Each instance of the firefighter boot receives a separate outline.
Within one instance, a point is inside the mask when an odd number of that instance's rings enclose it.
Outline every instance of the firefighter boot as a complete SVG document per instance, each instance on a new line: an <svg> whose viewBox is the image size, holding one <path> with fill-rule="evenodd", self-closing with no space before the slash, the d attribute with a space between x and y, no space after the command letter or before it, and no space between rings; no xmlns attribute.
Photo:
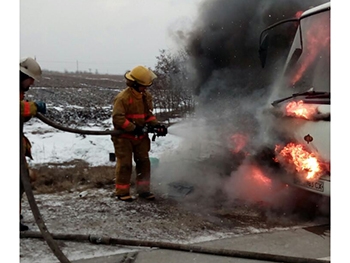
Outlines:
<svg viewBox="0 0 350 263"><path fill-rule="evenodd" d="M123 201L127 202L131 202L134 201L134 198L128 194L126 195L116 195L117 199Z"/></svg>
<svg viewBox="0 0 350 263"><path fill-rule="evenodd" d="M119 200L127 202L131 202L135 200L134 199L130 194L120 195L117 194L116 191L112 193L111 196L113 198L117 198Z"/></svg>

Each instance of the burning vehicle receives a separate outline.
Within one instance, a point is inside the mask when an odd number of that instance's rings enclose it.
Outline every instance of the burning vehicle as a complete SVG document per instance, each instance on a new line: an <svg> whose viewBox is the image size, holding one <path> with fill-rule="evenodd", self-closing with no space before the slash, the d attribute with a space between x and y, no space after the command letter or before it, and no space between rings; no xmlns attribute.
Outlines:
<svg viewBox="0 0 350 263"><path fill-rule="evenodd" d="M273 135L274 140L267 143L270 153L270 161L287 173L285 180L288 184L316 193L326 196L330 196L330 2L311 8L304 12L298 12L295 17L278 22L268 27L261 32L260 39L259 55L263 69L267 65L273 35L280 27L288 26L292 29L284 33L289 34L293 31L294 36L282 71L273 86L265 120L268 133Z"/></svg>

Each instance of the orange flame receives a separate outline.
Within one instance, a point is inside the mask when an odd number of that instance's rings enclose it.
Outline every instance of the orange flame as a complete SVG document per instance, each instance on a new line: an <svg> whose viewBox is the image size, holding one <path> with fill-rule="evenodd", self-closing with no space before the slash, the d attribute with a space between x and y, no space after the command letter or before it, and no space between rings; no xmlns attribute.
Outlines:
<svg viewBox="0 0 350 263"><path fill-rule="evenodd" d="M318 108L314 106L306 104L301 100L302 101L293 101L287 104L285 108L286 114L288 116L305 118L306 119L311 119L317 112L318 114Z"/></svg>
<svg viewBox="0 0 350 263"><path fill-rule="evenodd" d="M300 18L303 12L304 11L297 11L295 15L296 18Z"/></svg>
<svg viewBox="0 0 350 263"><path fill-rule="evenodd" d="M250 163L244 163L238 167L238 170L234 172L234 175L230 177L228 182L224 186L230 194L231 194L236 198L244 199L245 201L254 202L264 202L265 200L269 200L274 193L274 181L265 175L263 170L258 166L254 164Z"/></svg>
<svg viewBox="0 0 350 263"><path fill-rule="evenodd" d="M255 167L252 167L251 175L252 175L255 180L265 185L270 186L271 184L271 179L265 176L264 174L259 168L254 166Z"/></svg>
<svg viewBox="0 0 350 263"><path fill-rule="evenodd" d="M232 146L231 152L233 153L237 153L241 152L243 148L244 148L246 144L248 139L247 136L237 133L233 135L232 135L230 139L231 139L231 143L233 147Z"/></svg>
<svg viewBox="0 0 350 263"><path fill-rule="evenodd" d="M274 150L279 154L275 160L276 161L286 165L287 166L291 167L304 179L311 181L317 180L322 174L322 170L320 162L317 159L316 155L307 151L305 147L301 144L289 143L280 151L278 150L281 148L278 144Z"/></svg>

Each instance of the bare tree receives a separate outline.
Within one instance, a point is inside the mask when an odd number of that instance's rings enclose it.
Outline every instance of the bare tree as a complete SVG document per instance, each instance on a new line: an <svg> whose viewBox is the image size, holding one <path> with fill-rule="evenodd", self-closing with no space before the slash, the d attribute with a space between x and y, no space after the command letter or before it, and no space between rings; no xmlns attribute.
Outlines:
<svg viewBox="0 0 350 263"><path fill-rule="evenodd" d="M160 112L157 112L157 116L166 119L172 117L181 117L193 111L195 105L192 92L192 88L189 83L188 79L188 71L186 67L187 63L187 57L184 52L180 52L175 55L172 55L163 49L157 57L158 61L154 71L158 78L154 85L152 88L152 93L154 97L154 107L160 109Z"/></svg>

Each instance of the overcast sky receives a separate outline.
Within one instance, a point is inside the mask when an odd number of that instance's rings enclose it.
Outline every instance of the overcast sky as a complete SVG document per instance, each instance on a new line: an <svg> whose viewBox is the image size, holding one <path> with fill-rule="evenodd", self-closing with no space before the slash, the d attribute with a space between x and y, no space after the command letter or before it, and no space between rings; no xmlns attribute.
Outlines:
<svg viewBox="0 0 350 263"><path fill-rule="evenodd" d="M189 27L196 16L198 0L44 0L20 0L20 57L29 56L35 57L43 69L62 71L87 71L112 74L121 74L139 64L153 68L160 49L174 50L176 41L171 36L173 32L179 29L183 30Z"/></svg>

